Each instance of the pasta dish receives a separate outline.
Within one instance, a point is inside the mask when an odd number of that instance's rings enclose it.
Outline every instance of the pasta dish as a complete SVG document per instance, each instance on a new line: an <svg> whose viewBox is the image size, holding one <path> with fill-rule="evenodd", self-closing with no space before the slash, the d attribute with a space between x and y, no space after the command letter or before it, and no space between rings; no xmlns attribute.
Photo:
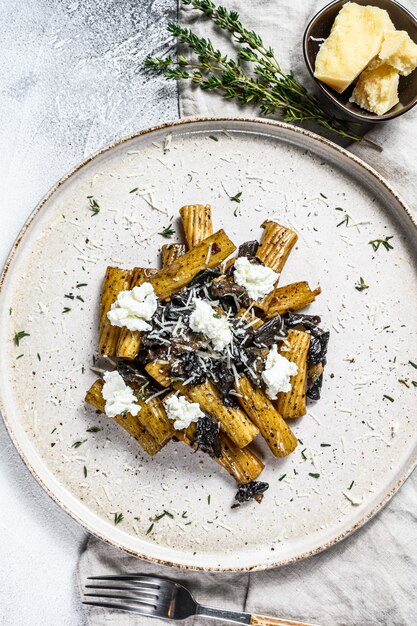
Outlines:
<svg viewBox="0 0 417 626"><path fill-rule="evenodd" d="M294 451L298 443L289 425L292 420L306 414L306 402L320 399L329 333L320 327L320 316L298 313L320 294L320 288L311 290L306 281L280 286L279 281L281 272L297 239L297 233L271 220L264 221L261 241L247 241L237 249L223 230L213 232L211 206L191 204L180 209L186 244L172 243L162 246L162 269L107 267L100 299L98 353L104 358L105 370L86 393L86 402L116 421L136 440L145 453L154 456L171 441L186 445L208 455L234 478L238 485L234 506L251 499L261 500L269 484L257 480L265 464L249 445L259 434L275 457L285 457Z"/></svg>

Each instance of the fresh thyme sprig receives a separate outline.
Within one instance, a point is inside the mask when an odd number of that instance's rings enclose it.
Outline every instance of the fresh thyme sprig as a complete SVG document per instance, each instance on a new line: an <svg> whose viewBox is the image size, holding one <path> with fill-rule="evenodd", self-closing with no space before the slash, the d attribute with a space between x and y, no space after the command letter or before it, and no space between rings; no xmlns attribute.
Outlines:
<svg viewBox="0 0 417 626"><path fill-rule="evenodd" d="M179 55L176 62L171 56L161 57L147 57L145 64L150 68L163 73L167 79L178 80L189 80L203 90L220 92L227 100L236 100L242 104L256 103L263 114L272 114L280 110L286 122L303 122L310 120L317 122L321 127L353 140L361 140L360 136L351 131L347 123L335 117L324 108L316 97L308 92L297 80L291 72L287 73L282 70L272 48L265 46L260 36L242 26L237 11L229 11L222 7L218 7L210 0L183 0L184 4L191 5L210 19L220 28L229 33L234 41L243 47L239 48L236 61L214 48L210 40L198 36L190 30L176 23L171 23L167 30L176 37L180 43L186 46L196 55L196 59ZM252 64L252 73L246 73L242 64Z"/></svg>
<svg viewBox="0 0 417 626"><path fill-rule="evenodd" d="M388 236L383 239L377 239L369 241L369 244L373 246L372 247L375 252L378 251L378 250L381 245L388 251L394 248L390 242L390 240L394 238L392 237L394 236Z"/></svg>

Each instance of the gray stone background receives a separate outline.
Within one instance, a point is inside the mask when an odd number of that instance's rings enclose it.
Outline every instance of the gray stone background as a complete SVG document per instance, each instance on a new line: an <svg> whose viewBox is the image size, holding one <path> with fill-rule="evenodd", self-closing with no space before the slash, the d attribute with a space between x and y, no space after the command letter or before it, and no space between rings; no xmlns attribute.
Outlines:
<svg viewBox="0 0 417 626"><path fill-rule="evenodd" d="M34 206L56 181L83 158L117 138L160 122L176 119L178 115L177 87L153 75L144 75L143 60L148 53L160 53L167 48L166 24L177 16L177 0L0 0L0 224L0 261L2 266L18 233ZM86 538L84 531L54 504L33 479L15 450L0 419L0 623L15 626L64 626L84 623L79 601L76 574L78 556Z"/></svg>

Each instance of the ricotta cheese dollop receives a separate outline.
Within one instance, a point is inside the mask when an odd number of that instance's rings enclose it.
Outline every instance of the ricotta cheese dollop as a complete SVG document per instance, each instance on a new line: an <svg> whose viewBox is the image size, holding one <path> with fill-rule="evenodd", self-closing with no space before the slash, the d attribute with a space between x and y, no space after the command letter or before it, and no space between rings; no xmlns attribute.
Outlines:
<svg viewBox="0 0 417 626"><path fill-rule="evenodd" d="M256 263L252 263L245 257L239 257L235 262L234 280L239 285L245 288L252 299L256 301L262 299L271 292L279 276L280 275L270 268Z"/></svg>
<svg viewBox="0 0 417 626"><path fill-rule="evenodd" d="M174 421L174 427L177 431L188 427L192 422L196 422L200 417L204 417L204 414L201 410L199 404L190 402L183 396L171 395L164 400L164 405L166 409L168 418Z"/></svg>
<svg viewBox="0 0 417 626"><path fill-rule="evenodd" d="M292 387L290 381L291 376L297 375L298 370L298 366L278 353L277 346L273 345L270 349L265 364L265 369L262 373L262 378L266 386L266 393L269 398L273 400L276 399L279 392L286 392L290 391Z"/></svg>
<svg viewBox="0 0 417 626"><path fill-rule="evenodd" d="M103 377L105 381L102 390L103 398L106 400L105 405L105 412L107 416L112 417L128 412L133 416L136 416L139 412L141 408L137 403L136 405L137 399L133 392L132 388L126 385L121 375L116 371L106 372Z"/></svg>
<svg viewBox="0 0 417 626"><path fill-rule="evenodd" d="M116 299L107 315L110 322L113 326L126 327L131 331L144 331L151 330L151 325L147 323L153 316L157 308L157 299L153 287L150 283L143 283L142 285L133 287L132 290L121 291Z"/></svg>
<svg viewBox="0 0 417 626"><path fill-rule="evenodd" d="M230 325L225 315L216 312L209 303L199 298L193 298L193 303L194 309L190 317L190 328L195 332L203 333L210 341L215 351L222 351L227 345L231 343L233 337Z"/></svg>

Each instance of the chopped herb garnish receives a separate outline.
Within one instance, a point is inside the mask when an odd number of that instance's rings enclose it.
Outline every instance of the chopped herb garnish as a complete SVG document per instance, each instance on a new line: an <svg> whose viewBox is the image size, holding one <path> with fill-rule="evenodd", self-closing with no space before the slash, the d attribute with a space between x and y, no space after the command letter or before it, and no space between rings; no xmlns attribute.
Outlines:
<svg viewBox="0 0 417 626"><path fill-rule="evenodd" d="M69 307L64 307L62 313L66 313L72 310L71 309L70 307Z"/></svg>
<svg viewBox="0 0 417 626"><path fill-rule="evenodd" d="M30 334L25 332L26 331L18 331L14 336L14 342L16 346L19 346L19 342L25 337L30 336Z"/></svg>
<svg viewBox="0 0 417 626"><path fill-rule="evenodd" d="M17 356L16 359L17 360L23 357L24 355L25 354L21 354Z"/></svg>
<svg viewBox="0 0 417 626"><path fill-rule="evenodd" d="M209 138L212 140L217 142L218 140L218 138L217 137L213 135L209 135Z"/></svg>
<svg viewBox="0 0 417 626"><path fill-rule="evenodd" d="M11 317L12 313L12 308L9 308L9 314Z"/></svg>
<svg viewBox="0 0 417 626"><path fill-rule="evenodd" d="M122 513L115 513L114 516L114 525L118 525L122 520L123 522L124 517Z"/></svg>
<svg viewBox="0 0 417 626"><path fill-rule="evenodd" d="M415 380L411 381L412 385L415 387L417 387L417 381L413 381Z"/></svg>
<svg viewBox="0 0 417 626"><path fill-rule="evenodd" d="M188 515L187 511L183 511L182 515L180 516L183 518L187 518L188 516Z"/></svg>
<svg viewBox="0 0 417 626"><path fill-rule="evenodd" d="M57 444L54 442L50 444L51 446L52 447L53 447Z"/></svg>
<svg viewBox="0 0 417 626"><path fill-rule="evenodd" d="M320 475L319 473L309 473L309 477L310 476L314 478L317 479L321 476Z"/></svg>
<svg viewBox="0 0 417 626"><path fill-rule="evenodd" d="M325 195L321 192L320 191L320 196L325 199L328 199L326 195Z"/></svg>
<svg viewBox="0 0 417 626"><path fill-rule="evenodd" d="M77 295L76 298L77 299L84 303L85 302L83 298L79 295Z"/></svg>
<svg viewBox="0 0 417 626"><path fill-rule="evenodd" d="M211 500L211 495L208 495L207 500L207 501L210 506Z"/></svg>
<svg viewBox="0 0 417 626"><path fill-rule="evenodd" d="M95 426L93 426L86 429L86 432L91 433L96 433L102 430L100 429L102 428Z"/></svg>
<svg viewBox="0 0 417 626"><path fill-rule="evenodd" d="M345 210L341 207L335 207L335 210L342 211L343 211Z"/></svg>
<svg viewBox="0 0 417 626"><path fill-rule="evenodd" d="M215 313L214 312L213 317L217 319L221 319L222 315L219 313Z"/></svg>
<svg viewBox="0 0 417 626"><path fill-rule="evenodd" d="M76 286L76 288L80 288L88 285L86 284L88 283L78 283Z"/></svg>
<svg viewBox="0 0 417 626"><path fill-rule="evenodd" d="M331 444L326 443L322 443L321 442L320 447L331 447Z"/></svg>
<svg viewBox="0 0 417 626"><path fill-rule="evenodd" d="M68 294L63 295L65 296L63 297L73 300L74 298L74 294L73 296L72 292Z"/></svg>
<svg viewBox="0 0 417 626"><path fill-rule="evenodd" d="M171 224L163 229L161 232L159 232L160 235L166 238L171 238L175 233L175 232L172 228L172 221Z"/></svg>
<svg viewBox="0 0 417 626"><path fill-rule="evenodd" d="M167 516L171 518L175 517L173 515L173 514L165 510L163 510L163 511L160 515L156 515L155 517L155 521L158 521L164 517Z"/></svg>
<svg viewBox="0 0 417 626"><path fill-rule="evenodd" d="M184 524L187 526L188 525L191 525L192 522L190 521Z"/></svg>
<svg viewBox="0 0 417 626"><path fill-rule="evenodd" d="M277 480L281 481L285 478L287 474L285 474L281 475L281 477Z"/></svg>
<svg viewBox="0 0 417 626"><path fill-rule="evenodd" d="M305 450L307 449L303 449L301 452L301 457L302 455L303 460L307 460L307 456L305 454Z"/></svg>
<svg viewBox="0 0 417 626"><path fill-rule="evenodd" d="M393 237L394 236L388 236L384 238L386 239L377 239L369 241L369 244L372 245L374 251L377 251L381 245L388 251L394 248L393 247L389 242Z"/></svg>
<svg viewBox="0 0 417 626"><path fill-rule="evenodd" d="M37 353L38 362L39 361L41 361L41 357L39 353Z"/></svg>
<svg viewBox="0 0 417 626"><path fill-rule="evenodd" d="M87 196L87 198L89 201L89 207L92 212L92 216L93 216L97 215L100 211L100 207L96 200L92 197L94 196Z"/></svg>
<svg viewBox="0 0 417 626"><path fill-rule="evenodd" d="M344 224L347 226L348 226L350 220L350 216L346 213L342 221L340 221L337 225L337 227L339 227Z"/></svg>
<svg viewBox="0 0 417 626"><path fill-rule="evenodd" d="M391 402L394 402L394 399L392 397L385 394L384 393L383 398L385 398Z"/></svg>
<svg viewBox="0 0 417 626"><path fill-rule="evenodd" d="M85 478L87 477L88 471L86 466L84 466L83 469L83 473Z"/></svg>
<svg viewBox="0 0 417 626"><path fill-rule="evenodd" d="M80 447L83 443L87 441L87 439L83 439L85 440L78 440L74 442L71 446L72 448L76 448Z"/></svg>
<svg viewBox="0 0 417 626"><path fill-rule="evenodd" d="M147 531L146 530L146 535L147 535L152 531L154 527L154 523L152 523L149 527Z"/></svg>
<svg viewBox="0 0 417 626"><path fill-rule="evenodd" d="M54 428L51 432L52 435L57 429L57 427L54 427Z"/></svg>
<svg viewBox="0 0 417 626"><path fill-rule="evenodd" d="M348 488L348 490L351 490L355 482L354 480L353 480Z"/></svg>
<svg viewBox="0 0 417 626"><path fill-rule="evenodd" d="M360 277L358 282L355 285L355 290L356 288L359 292L360 291L364 290L370 287L367 285L362 277Z"/></svg>
<svg viewBox="0 0 417 626"><path fill-rule="evenodd" d="M128 193L133 193L137 191L138 189L138 187L135 188L129 191L131 192Z"/></svg>
<svg viewBox="0 0 417 626"><path fill-rule="evenodd" d="M238 192L237 194L233 196L229 196L229 199L234 202L239 203L241 202L240 198L241 198L243 192Z"/></svg>
<svg viewBox="0 0 417 626"><path fill-rule="evenodd" d="M297 440L300 445L304 445L302 440L301 440L297 438Z"/></svg>
<svg viewBox="0 0 417 626"><path fill-rule="evenodd" d="M402 384L408 388L409 388L409 386L407 380L403 379L398 379L398 382Z"/></svg>
<svg viewBox="0 0 417 626"><path fill-rule="evenodd" d="M408 362L413 368L417 369L417 364L413 363L415 362L410 361Z"/></svg>

